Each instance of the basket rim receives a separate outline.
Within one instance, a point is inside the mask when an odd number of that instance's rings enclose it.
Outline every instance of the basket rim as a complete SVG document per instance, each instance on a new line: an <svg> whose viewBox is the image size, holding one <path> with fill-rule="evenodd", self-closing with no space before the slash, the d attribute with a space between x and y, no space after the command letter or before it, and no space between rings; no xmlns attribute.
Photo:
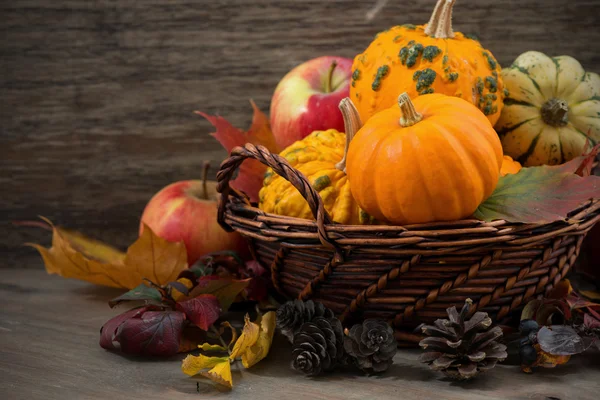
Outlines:
<svg viewBox="0 0 600 400"><path fill-rule="evenodd" d="M271 241L288 241L293 238L306 242L317 238L323 246L335 250L337 258L341 258L341 246L352 245L414 245L414 248L427 248L434 247L443 248L476 246L500 243L511 245L527 245L558 235L567 235L573 231L588 231L600 217L600 199L594 198L582 203L579 207L569 213L566 218L553 221L534 223L509 222L505 220L485 221L472 218L453 221L436 221L422 224L398 225L347 225L335 223L325 209L323 200L304 175L289 164L285 158L270 152L267 148L248 143L243 147L235 147L228 158L223 161L217 174L217 190L219 194L217 222L227 231L237 230L241 233L253 238ZM265 212L253 204L245 193L231 187L229 183L234 173L246 159L253 159L263 164L288 181L298 190L307 203L313 215L313 220L279 215ZM242 211L246 215L251 214L252 218L243 217Z"/></svg>
<svg viewBox="0 0 600 400"><path fill-rule="evenodd" d="M402 225L378 224L361 225L357 224L344 224L333 222L324 224L330 232L373 231L381 232L414 231L433 231L439 227L446 228L442 230L453 229L471 229L475 226L492 228L495 232L501 227L511 227L516 226L526 229L533 229L546 227L559 224L565 226L575 223L570 221L580 221L588 215L600 210L600 199L593 198L587 201L569 213L570 217L547 222L528 223L499 220L487 221L474 218L468 218L459 220L437 221L426 223ZM311 219L281 215L264 211L254 204L245 203L237 199L229 197L226 201L228 211L249 211L257 215L256 221L260 222L281 223L288 225L302 227L317 227L318 221ZM242 215L235 218L244 218Z"/></svg>

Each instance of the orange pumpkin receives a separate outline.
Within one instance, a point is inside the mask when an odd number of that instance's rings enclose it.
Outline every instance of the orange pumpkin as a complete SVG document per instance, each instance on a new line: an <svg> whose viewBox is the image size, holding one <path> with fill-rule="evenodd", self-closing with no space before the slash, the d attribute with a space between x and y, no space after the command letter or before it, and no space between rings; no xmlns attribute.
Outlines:
<svg viewBox="0 0 600 400"><path fill-rule="evenodd" d="M378 34L365 51L355 57L352 68L353 72L350 90L350 98L358 108L362 120L365 121L377 112L395 105L398 93L407 92L411 98L430 93L440 93L460 97L476 105L488 118L493 125L498 119L503 106L504 90L500 66L490 51L483 48L478 41L459 32L453 32L451 19L454 0L438 0L428 25L408 25L396 26Z"/></svg>
<svg viewBox="0 0 600 400"><path fill-rule="evenodd" d="M513 160L510 156L504 155L502 164L500 172L502 177L508 174L515 174L519 172L522 168L522 165L518 162Z"/></svg>
<svg viewBox="0 0 600 400"><path fill-rule="evenodd" d="M470 216L476 209L494 190L498 181L503 155L500 141L488 119L472 104L459 98L438 94L418 97L412 101L405 92L398 100L398 105L382 111L371 117L355 135L349 147L346 168L352 194L360 207L378 220L399 225L461 219Z"/></svg>

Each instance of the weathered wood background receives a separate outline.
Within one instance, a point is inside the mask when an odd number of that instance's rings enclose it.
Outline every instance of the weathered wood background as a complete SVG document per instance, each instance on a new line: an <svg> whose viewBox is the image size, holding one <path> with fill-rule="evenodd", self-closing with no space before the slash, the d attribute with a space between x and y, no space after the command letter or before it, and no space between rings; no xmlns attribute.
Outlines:
<svg viewBox="0 0 600 400"><path fill-rule="evenodd" d="M47 233L32 229L14 229L9 221L34 219L38 214L123 247L135 238L138 220L146 201L160 188L173 181L198 177L202 160L211 160L215 166L227 155L209 135L210 125L192 112L197 109L224 116L237 126L246 127L252 118L248 99L253 98L265 112L268 108L271 94L280 78L295 65L319 55L351 56L364 49L377 32L398 23L426 23L436 0L306 0L138 0L21 0L0 2L0 266L25 266L35 251L18 246L25 241L49 242ZM600 2L596 0L458 0L454 17L454 29L476 34L504 66L525 50L536 49L552 55L567 54L577 57L586 69L600 72Z"/></svg>

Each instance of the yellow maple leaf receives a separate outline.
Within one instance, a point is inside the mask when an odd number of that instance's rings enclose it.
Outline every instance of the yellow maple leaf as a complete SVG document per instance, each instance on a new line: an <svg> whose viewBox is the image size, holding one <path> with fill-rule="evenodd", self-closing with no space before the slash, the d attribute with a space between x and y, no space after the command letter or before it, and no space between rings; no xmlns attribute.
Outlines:
<svg viewBox="0 0 600 400"><path fill-rule="evenodd" d="M276 321L276 312L270 311L263 316L260 322L260 330L257 341L242 354L242 363L246 369L251 367L263 359L268 355L272 342L275 331Z"/></svg>
<svg viewBox="0 0 600 400"><path fill-rule="evenodd" d="M49 220L44 219L53 230L52 245L49 249L37 244L27 244L38 250L43 259L47 272L65 277L78 279L101 285L130 289L137 287L146 277L160 286L175 280L180 272L188 267L185 245L181 242L176 243L167 241L155 235L147 226L143 233L128 249L126 254L108 245L96 240L88 238L79 233L56 227Z"/></svg>
<svg viewBox="0 0 600 400"><path fill-rule="evenodd" d="M232 389L232 380L231 367L230 363L228 359L215 365L211 370L204 372L203 370L200 374L223 386L228 389Z"/></svg>
<svg viewBox="0 0 600 400"><path fill-rule="evenodd" d="M248 348L255 344L258 339L259 335L260 328L258 324L251 322L248 313L245 316L245 323L242 332L240 336L237 340L230 355L230 359L233 360L238 357L245 353Z"/></svg>
<svg viewBox="0 0 600 400"><path fill-rule="evenodd" d="M202 355L195 356L189 355L182 361L182 372L190 376L193 376L199 374L208 378L215 382L224 386L230 390L232 387L232 379L230 361L228 357L209 357ZM207 369L211 369L208 371L203 371Z"/></svg>
<svg viewBox="0 0 600 400"><path fill-rule="evenodd" d="M182 371L187 375L191 376L199 374L202 370L212 368L218 364L225 361L229 363L228 357L210 357L202 355L194 356L189 354L182 362Z"/></svg>

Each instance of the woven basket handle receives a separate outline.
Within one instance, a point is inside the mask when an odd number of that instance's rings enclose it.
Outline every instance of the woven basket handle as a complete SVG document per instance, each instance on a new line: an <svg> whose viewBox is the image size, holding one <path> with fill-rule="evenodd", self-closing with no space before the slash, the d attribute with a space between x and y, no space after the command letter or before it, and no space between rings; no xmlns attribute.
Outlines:
<svg viewBox="0 0 600 400"><path fill-rule="evenodd" d="M263 146L256 146L248 142L244 147L235 147L231 152L230 157L223 161L217 174L217 190L220 194L218 206L218 221L221 226L228 231L232 230L224 220L224 216L227 200L230 195L235 197L245 203L250 204L248 197L243 193L230 187L229 182L233 174L247 158L254 159L271 168L279 175L291 183L300 193L307 202L316 220L319 239L324 246L337 249L335 245L327 236L325 225L333 222L324 207L322 199L302 173L292 167L287 160L277 154L273 154Z"/></svg>

